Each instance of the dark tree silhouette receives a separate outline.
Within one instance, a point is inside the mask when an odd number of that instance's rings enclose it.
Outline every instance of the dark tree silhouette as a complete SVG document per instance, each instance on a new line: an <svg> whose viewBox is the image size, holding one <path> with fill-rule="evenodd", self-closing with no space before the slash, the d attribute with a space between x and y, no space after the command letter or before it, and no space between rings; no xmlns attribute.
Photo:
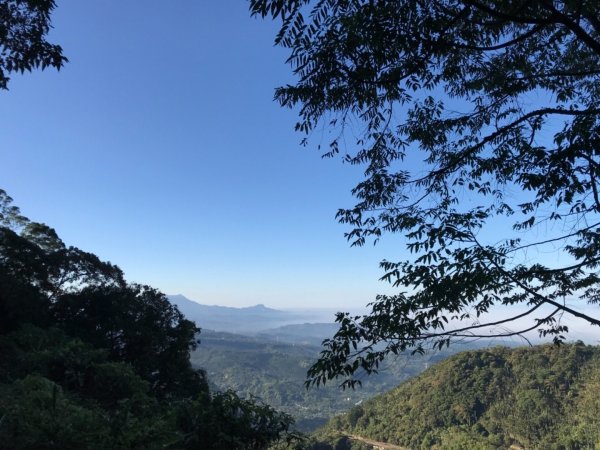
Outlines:
<svg viewBox="0 0 600 450"><path fill-rule="evenodd" d="M50 15L55 6L54 0L0 0L0 89L7 89L10 73L30 71L36 68L44 69L51 66L59 70L68 59L62 54L62 48L58 45L50 43L45 39L51 27Z"/></svg>
<svg viewBox="0 0 600 450"><path fill-rule="evenodd" d="M365 177L353 190L358 203L337 213L338 220L350 226L347 237L353 246L379 240L386 232L402 235L407 251L400 261L383 260L384 279L398 288L398 294L378 296L369 315L361 317L339 314L339 333L325 343L320 360L309 372L309 384L345 376L344 386L353 386L356 371L373 372L385 355L411 349L421 352L426 344L447 345L452 338L507 336L537 329L560 340L567 328L559 319L565 313L600 326L600 319L585 306L600 301L598 266L600 259L600 202L598 179L600 167L600 3L594 0L438 0L430 1L354 0L250 0L251 14L282 20L276 43L290 50L289 62L296 77L295 83L278 88L274 97L285 107L298 107L301 115L296 129L306 134L305 145L316 130L328 129L329 143L325 156L340 155L346 163L363 166ZM496 321L484 315L495 305L521 305L522 309Z"/></svg>

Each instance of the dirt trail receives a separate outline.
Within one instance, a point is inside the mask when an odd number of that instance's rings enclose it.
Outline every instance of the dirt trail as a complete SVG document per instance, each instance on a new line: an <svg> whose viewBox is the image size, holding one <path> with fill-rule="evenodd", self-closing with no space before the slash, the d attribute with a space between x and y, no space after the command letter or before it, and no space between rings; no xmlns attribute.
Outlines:
<svg viewBox="0 0 600 450"><path fill-rule="evenodd" d="M388 443L380 442L376 441L360 436L353 435L345 433L341 433L344 435L353 440L359 441L368 444L372 446L378 450L409 450L408 448Z"/></svg>

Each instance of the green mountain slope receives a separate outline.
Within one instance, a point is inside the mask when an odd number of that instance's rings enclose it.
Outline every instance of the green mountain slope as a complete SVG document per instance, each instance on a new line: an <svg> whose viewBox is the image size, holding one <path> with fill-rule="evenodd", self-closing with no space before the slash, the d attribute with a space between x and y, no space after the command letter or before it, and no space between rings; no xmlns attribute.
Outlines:
<svg viewBox="0 0 600 450"><path fill-rule="evenodd" d="M600 448L600 347L573 344L558 347L549 345L514 349L499 347L491 349L465 352L451 357L391 391L356 406L347 413L334 418L316 435L323 442L310 447L319 450L369 448L363 443L342 436L361 436L375 441L386 442L414 449L473 449L508 448L571 449Z"/></svg>

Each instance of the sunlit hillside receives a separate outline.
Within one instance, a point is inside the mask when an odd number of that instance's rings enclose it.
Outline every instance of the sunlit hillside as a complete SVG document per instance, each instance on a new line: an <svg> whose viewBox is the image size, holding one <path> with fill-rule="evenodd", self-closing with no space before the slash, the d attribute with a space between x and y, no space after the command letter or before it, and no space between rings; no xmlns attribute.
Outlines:
<svg viewBox="0 0 600 450"><path fill-rule="evenodd" d="M334 417L318 434L319 439L333 445L340 440L347 441L343 436L357 436L414 449L489 449L493 448L558 449L592 449L600 447L600 348L581 344L571 344L558 347L549 345L511 349L501 347L460 353L437 364L415 378L384 394L353 408L348 413ZM348 448L363 448L358 440ZM324 450L334 448L326 445L317 448Z"/></svg>

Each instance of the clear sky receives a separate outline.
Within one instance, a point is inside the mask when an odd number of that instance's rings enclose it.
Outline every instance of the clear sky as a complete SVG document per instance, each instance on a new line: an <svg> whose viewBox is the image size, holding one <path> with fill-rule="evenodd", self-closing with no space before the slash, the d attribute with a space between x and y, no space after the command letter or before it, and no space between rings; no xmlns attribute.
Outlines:
<svg viewBox="0 0 600 450"><path fill-rule="evenodd" d="M353 205L349 190L360 180L360 173L336 160L322 160L317 150L299 147L300 136L294 132L295 112L280 108L272 99L274 88L291 80L285 52L272 46L276 24L250 18L245 0L200 2L191 0L103 1L61 0L54 14L51 40L61 45L70 61L60 73L50 69L12 77L8 91L0 92L1 140L0 186L12 196L24 215L54 227L66 243L94 253L122 267L129 281L151 284L167 293L181 293L202 303L244 307L258 303L280 308L314 307L357 308L373 300L376 294L390 290L378 280L380 259L402 259L400 244L389 237L376 247L351 248L342 235L347 229L334 220L336 209Z"/></svg>

